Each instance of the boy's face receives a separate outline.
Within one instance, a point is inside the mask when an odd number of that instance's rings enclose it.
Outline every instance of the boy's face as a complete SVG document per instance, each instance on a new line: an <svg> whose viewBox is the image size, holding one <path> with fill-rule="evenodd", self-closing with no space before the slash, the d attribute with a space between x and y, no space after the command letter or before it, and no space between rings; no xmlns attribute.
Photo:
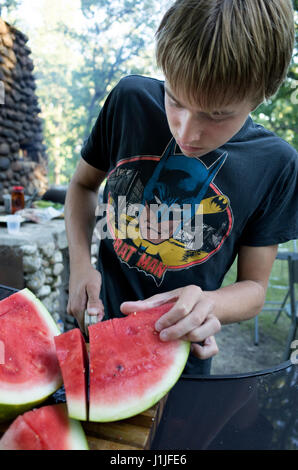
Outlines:
<svg viewBox="0 0 298 470"><path fill-rule="evenodd" d="M165 80L165 107L168 123L172 134L184 155L191 157L200 157L222 146L228 141L241 129L253 107L251 103L247 100L229 105L207 112L191 103L190 103L182 96L175 94L171 89L169 83Z"/></svg>

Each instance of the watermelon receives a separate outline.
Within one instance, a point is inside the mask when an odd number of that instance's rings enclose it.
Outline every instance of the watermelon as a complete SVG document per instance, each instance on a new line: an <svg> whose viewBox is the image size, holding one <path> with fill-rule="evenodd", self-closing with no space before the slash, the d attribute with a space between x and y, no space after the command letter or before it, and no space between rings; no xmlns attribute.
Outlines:
<svg viewBox="0 0 298 470"><path fill-rule="evenodd" d="M179 378L185 366L190 350L190 342L179 340L163 342L159 339L159 334L154 327L156 321L172 307L174 303L168 303L159 307L130 314L126 317L107 320L88 327L89 332L90 352L89 372L90 376L89 401L89 421L108 422L124 419L135 415L149 408L159 401L173 386Z"/></svg>
<svg viewBox="0 0 298 470"><path fill-rule="evenodd" d="M56 404L41 407L18 416L9 427L0 440L0 450L88 450L88 446L85 434L79 421L69 418L65 404Z"/></svg>
<svg viewBox="0 0 298 470"><path fill-rule="evenodd" d="M62 379L55 348L54 337L60 333L59 329L48 311L32 292L25 288L0 301L0 344L4 345L4 360L0 364L0 422L6 421L14 418L19 414L41 403L61 386Z"/></svg>
<svg viewBox="0 0 298 470"><path fill-rule="evenodd" d="M88 361L88 355L84 338L79 328L75 328L59 335L54 338L55 342L57 355L62 374L64 384L69 417L80 420L87 420L87 391L88 383L87 379Z"/></svg>

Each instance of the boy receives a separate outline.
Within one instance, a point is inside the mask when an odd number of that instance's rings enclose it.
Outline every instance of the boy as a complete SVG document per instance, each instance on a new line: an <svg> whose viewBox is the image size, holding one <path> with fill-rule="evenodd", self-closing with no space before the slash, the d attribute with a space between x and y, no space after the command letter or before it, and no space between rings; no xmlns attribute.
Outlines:
<svg viewBox="0 0 298 470"><path fill-rule="evenodd" d="M68 312L76 317L82 329L84 310L100 318L124 314L175 300L175 306L157 322L156 327L164 341L180 338L192 341L192 352L184 373L210 373L210 357L218 352L214 336L223 324L249 319L259 313L264 303L269 275L280 243L297 238L297 152L283 140L253 122L249 115L257 106L276 92L286 76L293 50L294 34L293 10L290 0L179 0L166 12L157 32L157 62L165 75L165 82L147 77L133 76L123 78L110 94L82 151L82 158L70 184L66 200L66 226L68 235L70 259L70 278ZM90 242L94 227L98 188L106 177L104 199L108 209L105 215L106 226L100 225L102 236L98 260L98 271L92 268L90 262ZM234 284L221 288L222 280L238 254L237 280Z"/></svg>

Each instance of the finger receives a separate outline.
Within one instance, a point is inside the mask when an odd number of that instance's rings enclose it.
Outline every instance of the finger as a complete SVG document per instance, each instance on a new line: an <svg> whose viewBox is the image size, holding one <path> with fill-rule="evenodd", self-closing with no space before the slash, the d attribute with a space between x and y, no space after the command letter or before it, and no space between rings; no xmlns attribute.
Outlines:
<svg viewBox="0 0 298 470"><path fill-rule="evenodd" d="M101 299L98 299L97 301L90 299L92 300L89 299L87 303L87 309L88 315L92 316L103 317L104 315L104 307Z"/></svg>
<svg viewBox="0 0 298 470"><path fill-rule="evenodd" d="M182 322L179 326L171 331L171 334L178 335L177 337L186 333L193 329L197 324L189 324L200 314L196 312L196 317L190 318L189 316L193 311L193 310L196 305L200 300L202 296L202 290L197 286L188 286L181 289L181 293L173 308L166 313L156 322L155 327L157 331L161 331L175 324ZM201 301L200 308L203 310L204 307ZM202 313L200 316L204 319L206 315ZM182 321L187 318L185 322ZM199 313L198 309L195 310ZM199 324L203 321L201 320Z"/></svg>
<svg viewBox="0 0 298 470"><path fill-rule="evenodd" d="M179 288L172 291L159 294L157 294L149 298L144 300L132 301L123 302L120 307L121 312L124 314L129 314L138 311L140 311L152 308L157 307L172 300L176 300L179 296L181 288Z"/></svg>
<svg viewBox="0 0 298 470"><path fill-rule="evenodd" d="M97 316L102 317L104 316L104 307L102 301L99 297L100 291L100 285L88 285L86 286L87 300L87 306L86 306L88 314Z"/></svg>
<svg viewBox="0 0 298 470"><path fill-rule="evenodd" d="M221 328L221 323L215 315L208 312L211 310L211 306L206 302L201 302L196 307L189 315L172 326L161 331L160 335L160 339L166 341L180 339L193 342L199 342L204 341L208 337L213 335L219 332Z"/></svg>
<svg viewBox="0 0 298 470"><path fill-rule="evenodd" d="M76 320L81 331L84 332L84 311L75 313L71 313L72 316L74 316Z"/></svg>
<svg viewBox="0 0 298 470"><path fill-rule="evenodd" d="M201 326L194 329L184 336L183 339L193 342L202 342L207 338L212 336L216 334L220 331L221 327L221 325L217 317L213 316L208 317L208 318Z"/></svg>
<svg viewBox="0 0 298 470"><path fill-rule="evenodd" d="M69 297L67 308L67 314L68 314L74 317L77 321L81 330L85 329L84 328L84 312L86 307L87 299L85 292L84 292L80 298L78 303L77 298L74 302L71 297L70 299Z"/></svg>
<svg viewBox="0 0 298 470"><path fill-rule="evenodd" d="M200 359L207 359L216 355L219 351L217 344L215 340L214 336L211 336L207 338L206 339L202 345L201 345L197 343L192 343L191 348L191 350L192 354Z"/></svg>

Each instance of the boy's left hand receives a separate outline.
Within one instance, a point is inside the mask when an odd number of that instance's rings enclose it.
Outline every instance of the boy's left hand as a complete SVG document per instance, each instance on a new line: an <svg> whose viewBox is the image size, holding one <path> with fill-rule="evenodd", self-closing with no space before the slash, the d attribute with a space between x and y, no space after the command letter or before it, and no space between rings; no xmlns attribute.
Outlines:
<svg viewBox="0 0 298 470"><path fill-rule="evenodd" d="M201 359L206 359L213 356L218 353L218 348L214 336L221 328L220 322L214 313L215 304L211 295L204 291L199 287L195 285L190 285L172 291L155 295L143 301L129 302L124 302L121 306L121 313L126 314L159 306L170 301L175 301L173 307L156 322L155 326L156 330L160 332L160 340L165 341L178 339L192 341L192 353Z"/></svg>

